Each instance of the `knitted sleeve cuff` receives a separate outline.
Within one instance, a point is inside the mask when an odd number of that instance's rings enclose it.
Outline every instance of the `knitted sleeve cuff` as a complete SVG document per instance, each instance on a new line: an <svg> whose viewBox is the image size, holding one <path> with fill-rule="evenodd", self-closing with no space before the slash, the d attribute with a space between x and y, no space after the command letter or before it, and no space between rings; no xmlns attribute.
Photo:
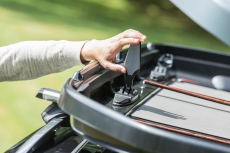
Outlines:
<svg viewBox="0 0 230 153"><path fill-rule="evenodd" d="M75 66L78 65L85 65L89 63L90 62L86 62L82 63L80 56L81 51L84 46L84 44L88 41L77 41L79 42L71 41L67 41L64 47L63 51L63 55L65 63L67 63L69 67Z"/></svg>

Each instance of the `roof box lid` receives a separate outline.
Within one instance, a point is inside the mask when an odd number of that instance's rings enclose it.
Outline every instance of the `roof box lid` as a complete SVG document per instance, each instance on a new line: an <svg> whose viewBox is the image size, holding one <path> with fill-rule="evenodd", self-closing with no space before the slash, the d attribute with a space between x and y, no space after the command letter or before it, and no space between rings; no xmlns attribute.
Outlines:
<svg viewBox="0 0 230 153"><path fill-rule="evenodd" d="M199 25L210 33L229 46L230 46L230 0L171 0L172 3L178 7L178 8Z"/></svg>

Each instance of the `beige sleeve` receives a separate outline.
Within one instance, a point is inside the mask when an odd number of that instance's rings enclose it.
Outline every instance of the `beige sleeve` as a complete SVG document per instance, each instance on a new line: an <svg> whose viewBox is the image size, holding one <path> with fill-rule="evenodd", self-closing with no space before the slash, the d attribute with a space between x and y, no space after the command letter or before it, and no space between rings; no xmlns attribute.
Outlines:
<svg viewBox="0 0 230 153"><path fill-rule="evenodd" d="M82 65L80 58L80 52L82 48L86 41L74 42L62 40L60 41L27 41L14 44L8 46L0 47L0 81L7 81L22 80L38 78L38 77L57 72L59 72L72 67L76 65Z"/></svg>

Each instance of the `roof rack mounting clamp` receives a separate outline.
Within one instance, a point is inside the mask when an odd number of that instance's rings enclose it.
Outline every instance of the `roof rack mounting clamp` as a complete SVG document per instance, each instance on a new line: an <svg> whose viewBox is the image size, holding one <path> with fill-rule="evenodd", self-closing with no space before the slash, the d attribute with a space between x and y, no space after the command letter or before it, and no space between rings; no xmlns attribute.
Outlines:
<svg viewBox="0 0 230 153"><path fill-rule="evenodd" d="M123 106L131 104L135 102L138 98L138 94L137 90L133 89L132 90L133 82L133 81L136 75L139 73L140 69L141 61L140 62L141 57L140 53L141 49L141 43L139 43L135 45L130 45L130 47L127 53L124 65L126 69L126 74L124 74L124 76L125 86L123 87L115 94L113 102L113 105L119 106Z"/></svg>
<svg viewBox="0 0 230 153"><path fill-rule="evenodd" d="M113 101L113 105L120 106L125 106L133 103L137 100L139 95L137 90L133 89L129 89L131 90L130 92L128 88L128 91L127 88L123 87L115 94Z"/></svg>
<svg viewBox="0 0 230 153"><path fill-rule="evenodd" d="M150 75L150 79L152 80L159 81L166 80L169 76L170 75L169 70L172 67L173 63L173 55L168 53L165 53L167 54L163 54L158 60L157 65L151 72Z"/></svg>

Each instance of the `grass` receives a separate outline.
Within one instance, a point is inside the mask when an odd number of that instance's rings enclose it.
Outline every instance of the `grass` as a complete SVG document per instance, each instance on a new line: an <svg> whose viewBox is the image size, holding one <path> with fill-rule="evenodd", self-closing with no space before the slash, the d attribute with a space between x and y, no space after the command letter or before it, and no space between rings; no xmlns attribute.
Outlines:
<svg viewBox="0 0 230 153"><path fill-rule="evenodd" d="M229 52L230 49L215 38L200 28L183 14L178 11L173 14L161 10L154 2L146 8L137 10L135 5L125 0L108 1L104 0L68 1L23 1L0 1L0 45L3 46L22 41L31 40L89 40L94 38L99 39L104 39L130 28L135 29L140 31L148 37L147 42L167 42L218 50ZM2 152L44 124L40 116L41 112L51 103L34 98L40 88L45 87L60 90L65 81L76 71L81 67L77 66L63 72L46 76L33 80L9 82L0 82L0 138L0 152ZM168 6L173 7L169 2Z"/></svg>

